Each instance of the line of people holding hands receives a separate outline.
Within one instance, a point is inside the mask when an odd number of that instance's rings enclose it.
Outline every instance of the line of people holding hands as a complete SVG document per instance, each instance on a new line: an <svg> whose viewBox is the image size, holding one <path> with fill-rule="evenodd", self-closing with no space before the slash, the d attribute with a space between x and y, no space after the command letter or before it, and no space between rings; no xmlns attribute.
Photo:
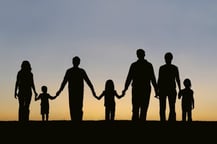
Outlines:
<svg viewBox="0 0 217 144"><path fill-rule="evenodd" d="M70 115L72 121L76 121L78 122L83 120L83 110L84 88L84 81L88 85L94 97L100 100L104 96L105 116L105 120L115 120L115 97L120 98L124 97L130 85L132 89L132 114L131 121L146 121L147 117L147 113L149 105L152 85L155 93L155 97L159 99L159 109L160 121L163 122L167 121L166 114L166 103L168 98L169 108L169 112L168 121L172 122L176 121L176 114L175 105L177 97L182 100L182 121L192 121L192 110L194 107L194 93L191 87L191 80L187 77L183 82L185 88L181 89L179 70L177 66L172 63L173 56L171 52L167 52L164 56L165 63L159 69L158 79L156 79L153 66L149 61L145 59L145 53L144 49L137 49L136 52L137 60L131 64L127 75L122 93L119 95L115 89L115 85L112 79L108 79L105 83L105 88L98 97L95 92L94 87L85 70L79 67L80 63L80 58L76 56L72 58L72 62L73 66L66 71L59 89L53 97L47 91L47 86L41 86L42 93L38 95L35 89L34 81L30 63L26 60L22 62L20 71L18 71L15 86L15 98L18 98L19 104L19 108L18 117L19 121L29 121L29 107L31 100L33 91L35 95L35 100L41 100L41 113L43 121L48 121L49 117L49 99L54 99L59 96L68 83L68 92Z"/></svg>

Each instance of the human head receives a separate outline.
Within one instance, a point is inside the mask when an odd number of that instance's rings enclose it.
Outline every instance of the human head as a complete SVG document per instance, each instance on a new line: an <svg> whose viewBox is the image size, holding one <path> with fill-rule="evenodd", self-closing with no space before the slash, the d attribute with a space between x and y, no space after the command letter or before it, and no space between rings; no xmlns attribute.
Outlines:
<svg viewBox="0 0 217 144"><path fill-rule="evenodd" d="M186 88L190 88L191 87L191 83L190 79L186 78L183 83Z"/></svg>
<svg viewBox="0 0 217 144"><path fill-rule="evenodd" d="M31 71L31 65L29 61L25 60L24 60L21 65L21 69L27 71Z"/></svg>
<svg viewBox="0 0 217 144"><path fill-rule="evenodd" d="M72 62L75 67L78 67L80 63L80 58L78 56L74 56L76 57L73 57Z"/></svg>
<svg viewBox="0 0 217 144"><path fill-rule="evenodd" d="M114 84L112 80L110 79L109 78L106 82L105 87L106 90L114 90Z"/></svg>
<svg viewBox="0 0 217 144"><path fill-rule="evenodd" d="M145 51L142 49L137 49L136 53L139 60L140 59L144 59L145 55Z"/></svg>
<svg viewBox="0 0 217 144"><path fill-rule="evenodd" d="M46 93L47 91L47 86L42 86L41 89L43 93Z"/></svg>
<svg viewBox="0 0 217 144"><path fill-rule="evenodd" d="M172 53L171 52L167 52L164 57L165 59L166 64L171 64L173 57Z"/></svg>

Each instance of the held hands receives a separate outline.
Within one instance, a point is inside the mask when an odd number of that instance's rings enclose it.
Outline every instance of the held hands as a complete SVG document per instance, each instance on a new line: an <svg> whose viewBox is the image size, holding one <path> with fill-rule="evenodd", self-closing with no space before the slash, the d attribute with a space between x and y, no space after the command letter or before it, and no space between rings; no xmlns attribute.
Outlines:
<svg viewBox="0 0 217 144"><path fill-rule="evenodd" d="M156 89L155 92L155 96L154 97L158 99L160 98L159 94L159 90Z"/></svg>
<svg viewBox="0 0 217 144"><path fill-rule="evenodd" d="M37 96L38 96L37 92L35 92L35 102L37 100Z"/></svg>
<svg viewBox="0 0 217 144"><path fill-rule="evenodd" d="M93 89L92 93L95 98L99 100L99 96L98 98L97 96L94 90Z"/></svg>
<svg viewBox="0 0 217 144"><path fill-rule="evenodd" d="M120 98L124 97L126 93L126 90L123 90L121 95L118 97Z"/></svg>
<svg viewBox="0 0 217 144"><path fill-rule="evenodd" d="M18 95L15 91L14 98L17 99Z"/></svg>
<svg viewBox="0 0 217 144"><path fill-rule="evenodd" d="M154 97L158 99L159 99L159 95L155 95Z"/></svg>
<svg viewBox="0 0 217 144"><path fill-rule="evenodd" d="M97 96L93 96L98 100L99 100L101 99Z"/></svg>
<svg viewBox="0 0 217 144"><path fill-rule="evenodd" d="M56 93L56 97L59 96L59 95L61 92L62 91L57 91Z"/></svg>
<svg viewBox="0 0 217 144"><path fill-rule="evenodd" d="M122 92L121 97L123 97L126 93L127 89L124 89Z"/></svg>
<svg viewBox="0 0 217 144"><path fill-rule="evenodd" d="M178 99L180 99L182 95L182 92L180 90L178 93Z"/></svg>

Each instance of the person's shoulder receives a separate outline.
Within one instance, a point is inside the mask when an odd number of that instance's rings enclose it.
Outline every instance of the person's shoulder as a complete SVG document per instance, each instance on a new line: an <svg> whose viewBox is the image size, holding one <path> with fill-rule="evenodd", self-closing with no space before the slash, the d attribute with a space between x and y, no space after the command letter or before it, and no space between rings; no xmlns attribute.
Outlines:
<svg viewBox="0 0 217 144"><path fill-rule="evenodd" d="M138 63L138 61L135 61L131 63L131 67L132 66Z"/></svg>
<svg viewBox="0 0 217 144"><path fill-rule="evenodd" d="M164 64L160 66L160 69L167 67L167 66L168 65Z"/></svg>
<svg viewBox="0 0 217 144"><path fill-rule="evenodd" d="M72 67L71 67L66 70L66 71L70 71L74 68Z"/></svg>
<svg viewBox="0 0 217 144"><path fill-rule="evenodd" d="M174 64L171 64L171 66L177 69L178 69L178 66Z"/></svg>
<svg viewBox="0 0 217 144"><path fill-rule="evenodd" d="M71 73L69 72L73 71L73 67L71 67L67 69L66 72L67 73Z"/></svg>
<svg viewBox="0 0 217 144"><path fill-rule="evenodd" d="M20 69L17 73L17 75L21 75L22 73L22 71Z"/></svg>
<svg viewBox="0 0 217 144"><path fill-rule="evenodd" d="M79 67L79 69L78 67L79 71L83 72L81 73L86 73L85 69Z"/></svg>
<svg viewBox="0 0 217 144"><path fill-rule="evenodd" d="M43 95L43 93L40 93L38 96L38 98L42 97Z"/></svg>
<svg viewBox="0 0 217 144"><path fill-rule="evenodd" d="M152 66L152 63L149 61L145 59L144 61L149 65Z"/></svg>

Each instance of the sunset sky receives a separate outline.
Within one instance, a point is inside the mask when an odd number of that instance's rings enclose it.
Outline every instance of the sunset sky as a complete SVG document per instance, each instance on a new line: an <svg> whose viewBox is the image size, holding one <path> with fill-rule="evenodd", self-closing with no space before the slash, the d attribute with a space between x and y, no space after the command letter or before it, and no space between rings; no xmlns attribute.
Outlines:
<svg viewBox="0 0 217 144"><path fill-rule="evenodd" d="M182 87L184 78L190 78L192 82L192 89L194 90L195 106L192 116L194 120L213 121L217 121L217 54L217 1L213 0L0 0L0 66L1 70L0 75L0 120L18 120L18 100L14 98L14 90L17 73L23 60L29 60L31 64L37 92L41 94L41 86L46 85L50 94L54 96L59 88L66 70L72 66L72 58L78 55L81 59L80 67L84 68L93 84L98 95L104 90L105 80L110 79L114 80L116 90L120 95L124 87L124 83L131 63L137 60L136 55L136 49L141 48L145 50L146 54L145 58L153 64L154 69L157 79L158 75L159 67L164 64L164 54L172 51L174 58L172 62L179 68ZM84 104L84 120L104 120L104 110L103 99L98 100L93 97L89 88L85 83ZM50 100L50 120L70 120L67 85L61 95L54 100ZM116 99L116 120L131 120L131 88L130 86L124 98ZM159 103L158 99L154 98L154 93L152 90L147 120L159 120ZM40 101L35 101L32 99L30 107L30 120L41 120L40 109ZM181 120L181 100L177 99L176 106L177 120ZM167 114L169 109L167 105Z"/></svg>

